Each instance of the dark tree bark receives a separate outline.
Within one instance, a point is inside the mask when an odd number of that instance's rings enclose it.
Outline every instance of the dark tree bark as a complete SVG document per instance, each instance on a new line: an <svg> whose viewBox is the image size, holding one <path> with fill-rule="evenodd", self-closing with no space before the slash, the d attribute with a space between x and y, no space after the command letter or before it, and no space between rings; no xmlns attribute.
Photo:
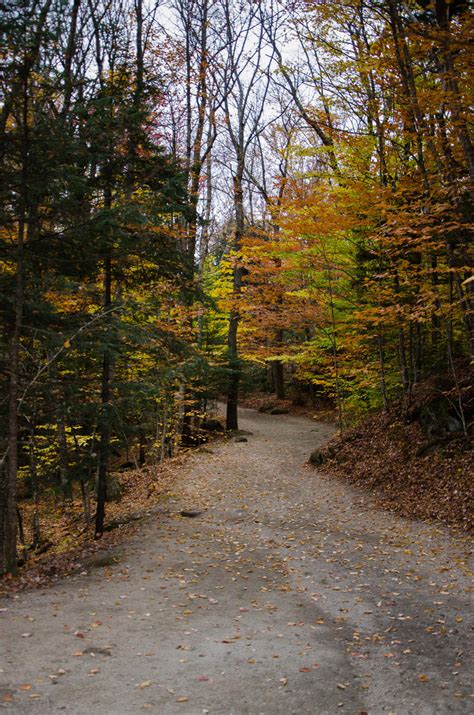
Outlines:
<svg viewBox="0 0 474 715"><path fill-rule="evenodd" d="M102 360L102 383L100 400L101 404L101 410L99 426L99 461L97 471L97 507L95 517L95 532L96 538L104 533L105 505L107 498L107 470L110 447L110 417L109 413L110 393L110 386L112 375L112 360L110 351L106 346ZM106 311L112 305L112 262L109 255L105 260L104 273L104 307Z"/></svg>
<svg viewBox="0 0 474 715"><path fill-rule="evenodd" d="M95 534L97 538L104 533L105 507L107 497L107 472L110 444L110 420L109 411L112 364L110 351L106 346L103 356L101 395L101 411L99 425L99 453L97 477L97 504L95 522ZM111 257L106 257L104 271L104 306L105 310L110 308L112 300L112 272Z"/></svg>
<svg viewBox="0 0 474 715"><path fill-rule="evenodd" d="M19 353L23 319L24 295L24 248L27 226L29 168L29 125L28 121L29 105L29 80L30 68L26 59L22 69L22 88L21 111L22 124L21 147L21 173L16 251L16 269L13 325L9 351L9 400L8 423L7 469L0 472L0 573L15 573L17 569L16 543L17 537L17 482L18 460L18 408L19 386Z"/></svg>
<svg viewBox="0 0 474 715"><path fill-rule="evenodd" d="M231 430L238 429L238 399L241 370L240 360L238 352L238 330L240 317L237 309L234 305L230 312L227 344L228 350L228 363L229 375L227 393L226 424L226 429ZM237 163L237 170L233 180L234 196L235 218L234 250L238 252L241 247L244 230L243 179L244 161L241 155ZM234 268L233 281L233 295L235 299L240 294L242 285L242 269L237 263Z"/></svg>

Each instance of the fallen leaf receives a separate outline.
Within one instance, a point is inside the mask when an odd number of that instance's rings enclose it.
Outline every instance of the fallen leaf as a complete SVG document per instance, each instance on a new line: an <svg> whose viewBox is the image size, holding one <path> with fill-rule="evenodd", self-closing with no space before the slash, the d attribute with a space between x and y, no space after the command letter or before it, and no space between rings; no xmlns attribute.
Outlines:
<svg viewBox="0 0 474 715"><path fill-rule="evenodd" d="M32 686L31 684L21 684L19 687L20 689L24 691L28 691L31 690Z"/></svg>
<svg viewBox="0 0 474 715"><path fill-rule="evenodd" d="M183 696L176 698L176 702L181 703L189 702L188 701L188 697L184 696Z"/></svg>
<svg viewBox="0 0 474 715"><path fill-rule="evenodd" d="M150 680L146 680L148 681L143 681L137 686L141 689L147 688L148 687L152 685L152 681Z"/></svg>

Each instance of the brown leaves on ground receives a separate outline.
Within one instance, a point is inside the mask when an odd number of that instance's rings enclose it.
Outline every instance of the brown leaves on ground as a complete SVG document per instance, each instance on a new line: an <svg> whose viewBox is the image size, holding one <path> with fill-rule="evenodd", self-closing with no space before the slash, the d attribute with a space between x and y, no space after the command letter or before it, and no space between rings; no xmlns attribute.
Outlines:
<svg viewBox="0 0 474 715"><path fill-rule="evenodd" d="M408 409L401 402L386 413L380 413L368 418L356 427L331 440L324 452L325 459L322 470L370 490L377 503L406 517L420 519L435 519L462 529L472 529L472 468L473 460L472 439L461 432L436 438L426 434L416 416L420 409L429 399L430 386L425 384L415 393Z"/></svg>
<svg viewBox="0 0 474 715"><path fill-rule="evenodd" d="M109 559L113 560L112 549L120 544L133 528L133 523L159 504L171 487L176 477L177 467L186 459L187 453L183 452L176 457L161 464L116 474L124 493L120 502L111 502L107 504L106 528L113 521L121 526L105 533L99 541L94 540L94 521L85 526L82 513L82 502L76 499L63 510L54 505L53 498L42 500L40 517L42 534L51 545L46 552L29 559L16 577L7 576L0 580L0 596L25 589L42 587L54 581L57 577L88 569L88 563L104 559L104 566ZM32 504L25 502L20 505L25 526L31 522ZM91 502L92 514L95 509L95 503ZM30 536L26 530L26 541Z"/></svg>

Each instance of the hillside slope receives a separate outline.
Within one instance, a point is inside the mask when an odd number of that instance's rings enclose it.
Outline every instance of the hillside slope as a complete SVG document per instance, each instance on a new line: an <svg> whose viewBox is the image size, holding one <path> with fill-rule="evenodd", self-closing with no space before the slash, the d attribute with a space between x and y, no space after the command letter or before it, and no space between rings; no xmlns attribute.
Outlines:
<svg viewBox="0 0 474 715"><path fill-rule="evenodd" d="M436 519L463 529L472 529L473 500L472 477L473 466L472 431L474 392L469 375L465 374L455 387L445 377L423 383L414 391L410 403L399 402L388 411L372 415L357 426L334 438L322 452L323 468L327 473L337 476L370 490L380 504L404 516L425 519Z"/></svg>

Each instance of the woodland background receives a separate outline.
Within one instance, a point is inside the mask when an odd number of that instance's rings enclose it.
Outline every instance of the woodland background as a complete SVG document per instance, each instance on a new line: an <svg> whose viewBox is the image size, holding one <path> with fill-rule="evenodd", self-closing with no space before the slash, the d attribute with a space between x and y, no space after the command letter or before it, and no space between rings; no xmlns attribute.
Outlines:
<svg viewBox="0 0 474 715"><path fill-rule="evenodd" d="M16 571L18 547L33 555L42 542L41 505L67 513L78 503L87 525L93 517L96 536L104 532L106 500L115 486L107 473L124 460L138 464L164 461L181 445L198 444L206 428L206 416L219 396L227 398L227 430L236 429L239 392L266 391L300 404L333 403L341 430L377 408L421 423L430 445L457 435L467 442L473 414L468 368L472 359L472 254L474 154L469 109L472 104L473 16L467 0L345 0L339 2L204 0L6 0L2 5L0 144L3 180L0 193L1 367L0 573Z"/></svg>

